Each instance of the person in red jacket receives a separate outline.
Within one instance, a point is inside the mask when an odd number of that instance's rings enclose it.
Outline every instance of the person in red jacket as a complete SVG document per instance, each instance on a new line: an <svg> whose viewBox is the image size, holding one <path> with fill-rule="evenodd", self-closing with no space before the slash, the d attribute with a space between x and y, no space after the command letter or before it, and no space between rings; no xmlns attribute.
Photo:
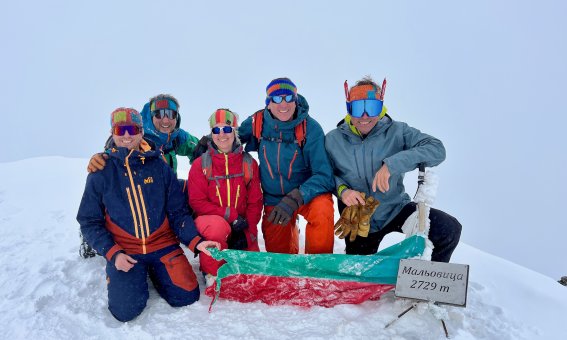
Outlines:
<svg viewBox="0 0 567 340"><path fill-rule="evenodd" d="M211 130L211 140L208 145L208 150L199 158L195 160L189 172L188 180L189 194L189 203L196 215L195 223L199 232L205 239L219 242L222 249L233 249L253 251L259 251L257 239L258 232L257 227L261 217L263 205L263 199L260 182L258 164L248 153L244 152L237 134L238 116L228 109L217 109L209 119ZM210 277L217 275L217 271L222 263L205 254L200 254L200 260L201 270Z"/></svg>

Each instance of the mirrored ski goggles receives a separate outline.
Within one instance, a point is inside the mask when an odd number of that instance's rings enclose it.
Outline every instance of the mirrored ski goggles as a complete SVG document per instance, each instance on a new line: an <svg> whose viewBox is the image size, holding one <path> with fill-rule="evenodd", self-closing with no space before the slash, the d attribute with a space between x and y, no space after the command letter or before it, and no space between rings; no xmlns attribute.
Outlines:
<svg viewBox="0 0 567 340"><path fill-rule="evenodd" d="M117 125L112 128L112 131L113 135L123 136L127 131L129 135L136 135L142 132L143 128L135 125Z"/></svg>
<svg viewBox="0 0 567 340"><path fill-rule="evenodd" d="M347 104L347 109L349 114L353 117L358 118L362 117L366 113L370 117L376 117L380 115L382 111L383 105L383 101L379 100L357 100Z"/></svg>
<svg viewBox="0 0 567 340"><path fill-rule="evenodd" d="M157 119L161 119L167 116L168 118L172 120L177 119L178 114L175 110L167 109L161 109L153 111L153 116L157 118Z"/></svg>
<svg viewBox="0 0 567 340"><path fill-rule="evenodd" d="M229 126L225 126L223 127L213 127L211 130L213 134L220 134L221 130L224 134L228 134L233 132L233 127Z"/></svg>
<svg viewBox="0 0 567 340"><path fill-rule="evenodd" d="M282 103L283 100L288 103L295 102L297 99L298 98L294 95L287 95L283 96L271 96L270 98L272 102L278 104Z"/></svg>

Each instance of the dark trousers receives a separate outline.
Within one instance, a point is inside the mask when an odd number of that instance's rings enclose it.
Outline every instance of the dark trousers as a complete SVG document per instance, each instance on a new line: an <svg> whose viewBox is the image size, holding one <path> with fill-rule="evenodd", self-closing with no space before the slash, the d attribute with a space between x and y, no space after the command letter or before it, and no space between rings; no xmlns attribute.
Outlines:
<svg viewBox="0 0 567 340"><path fill-rule="evenodd" d="M177 244L148 254L140 255L129 255L138 261L128 272L118 271L113 263L108 262L106 267L108 292L108 307L113 316L118 320L124 322L129 321L141 314L146 305L149 295L147 280L148 275L160 295L173 307L186 306L198 300L200 295L197 279L183 251Z"/></svg>
<svg viewBox="0 0 567 340"><path fill-rule="evenodd" d="M440 210L430 208L430 215L429 213L430 225L429 238L432 242L434 246L432 253L432 261L443 262L449 262L451 256L459 241L462 227L456 218ZM404 206L398 215L389 223L377 232L371 233L366 238L358 236L352 243L347 237L345 240L347 254L362 255L368 255L376 253L384 236L392 232L403 232L401 228L406 220L416 209L416 203L411 202Z"/></svg>

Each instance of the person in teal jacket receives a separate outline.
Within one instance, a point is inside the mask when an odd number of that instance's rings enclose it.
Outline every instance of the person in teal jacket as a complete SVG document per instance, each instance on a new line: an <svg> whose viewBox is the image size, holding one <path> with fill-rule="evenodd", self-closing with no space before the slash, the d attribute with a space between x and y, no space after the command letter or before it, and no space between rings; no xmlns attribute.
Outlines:
<svg viewBox="0 0 567 340"><path fill-rule="evenodd" d="M334 189L332 169L324 145L324 134L322 128L309 114L309 106L305 98L297 93L297 87L289 78L278 78L271 81L266 88L266 107L244 121L238 130L241 141L246 144L245 151L258 151L261 184L264 196L264 213L262 221L262 229L267 252L299 253L299 237L296 219L298 212L307 220L305 248L305 253L332 253L334 240L333 227L334 208L331 193Z"/></svg>
<svg viewBox="0 0 567 340"><path fill-rule="evenodd" d="M405 191L403 183L404 174L417 168L421 162L427 167L438 166L445 158L445 149L441 141L414 128L405 123L393 120L388 114L383 102L382 88L368 77L358 81L348 92L347 105L348 115L325 137L325 146L333 167L336 192L340 205L352 206L365 203L365 197L372 197L380 203L370 219L370 232L367 237L358 236L352 241L345 237L346 253L364 255L376 253L383 237L390 232L399 231L407 218L416 210L416 206ZM429 237L434 246L432 257L433 261L448 262L459 241L462 226L455 218L439 210L431 208L430 213L430 228Z"/></svg>

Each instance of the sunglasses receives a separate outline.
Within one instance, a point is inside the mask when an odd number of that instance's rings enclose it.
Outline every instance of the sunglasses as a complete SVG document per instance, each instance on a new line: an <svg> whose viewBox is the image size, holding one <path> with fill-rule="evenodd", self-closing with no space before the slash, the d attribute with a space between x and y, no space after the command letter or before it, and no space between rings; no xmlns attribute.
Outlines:
<svg viewBox="0 0 567 340"><path fill-rule="evenodd" d="M285 96L274 96L270 97L271 101L274 103L278 104L282 103L283 100L288 103L295 102L297 99L298 98L294 95L287 95Z"/></svg>
<svg viewBox="0 0 567 340"><path fill-rule="evenodd" d="M382 111L383 105L383 101L379 100L357 100L347 104L347 108L350 115L356 118L360 118L366 113L370 117L376 117L380 115Z"/></svg>
<svg viewBox="0 0 567 340"><path fill-rule="evenodd" d="M214 127L211 129L212 133L216 135L216 134L220 134L221 130L222 130L223 133L226 134L232 133L234 129L230 126L226 126L222 127Z"/></svg>
<svg viewBox="0 0 567 340"><path fill-rule="evenodd" d="M127 131L130 136L136 135L141 133L143 129L140 127L133 125L134 126L126 125L117 125L113 127L112 131L113 135L123 136Z"/></svg>
<svg viewBox="0 0 567 340"><path fill-rule="evenodd" d="M167 116L168 118L172 120L177 119L178 114L175 110L167 109L161 109L153 111L153 116L157 118L157 119L161 119Z"/></svg>

